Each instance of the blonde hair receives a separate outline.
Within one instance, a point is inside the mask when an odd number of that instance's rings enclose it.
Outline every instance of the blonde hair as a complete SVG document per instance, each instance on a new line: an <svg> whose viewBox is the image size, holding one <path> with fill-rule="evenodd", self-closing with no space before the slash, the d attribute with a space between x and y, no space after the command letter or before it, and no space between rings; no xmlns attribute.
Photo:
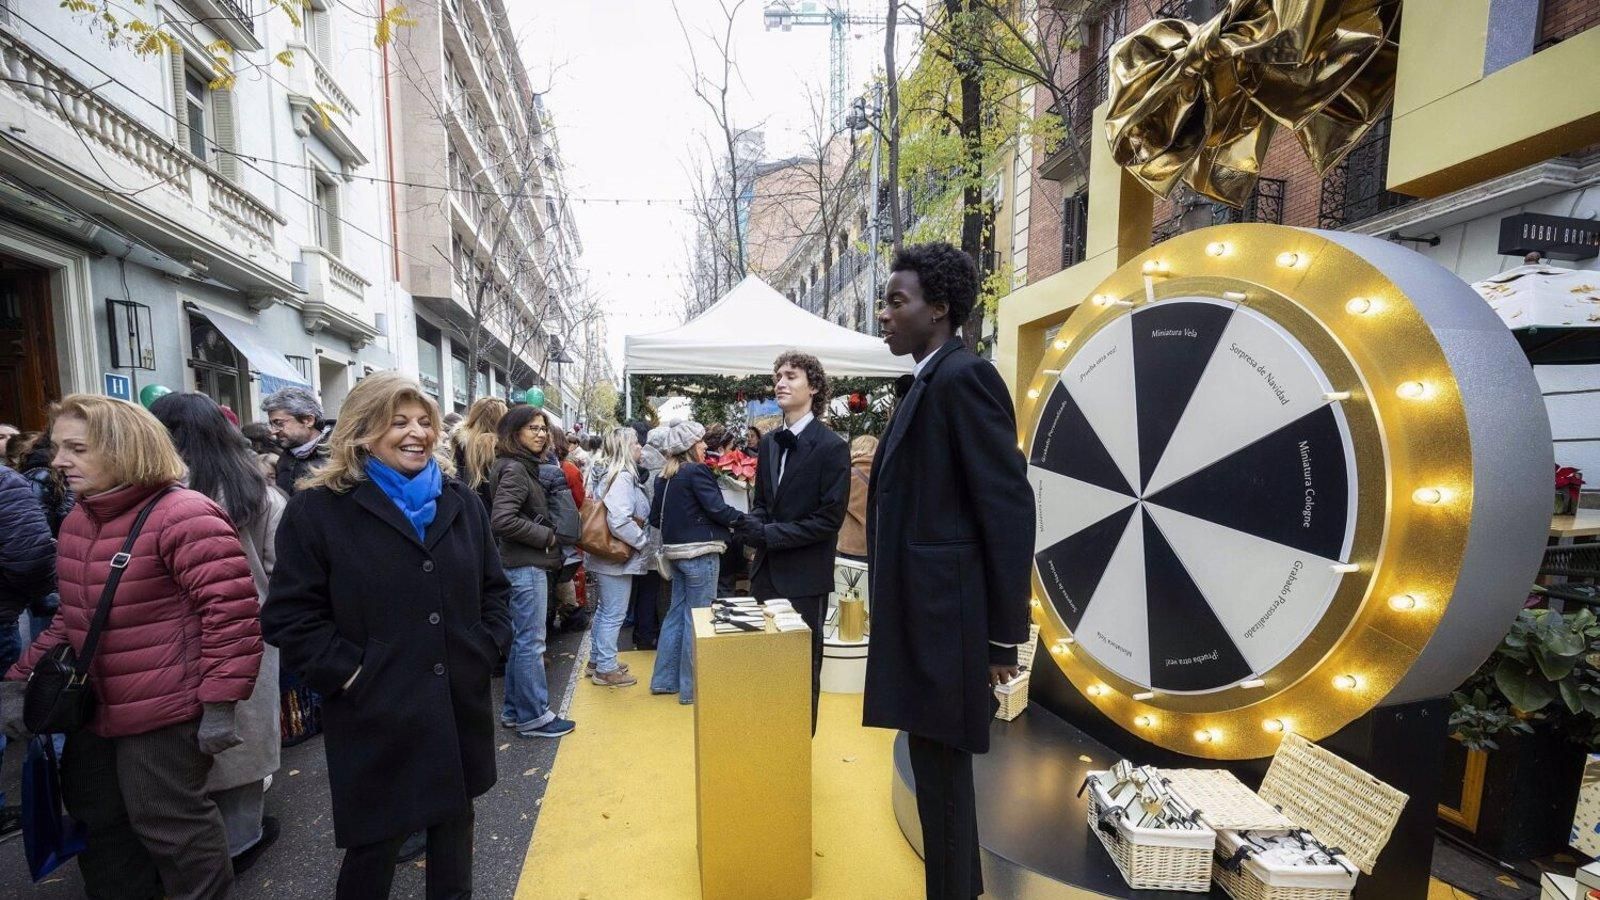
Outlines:
<svg viewBox="0 0 1600 900"><path fill-rule="evenodd" d="M370 454L370 445L387 431L396 409L404 403L415 402L424 407L431 421L430 431L436 444L440 436L442 421L438 405L424 392L416 381L396 371L382 371L366 377L350 390L342 405L335 427L329 439L329 457L327 465L298 483L300 489L326 487L337 493L347 492L366 479L365 463ZM445 474L454 474L453 460L437 461Z"/></svg>
<svg viewBox="0 0 1600 900"><path fill-rule="evenodd" d="M676 475L681 467L694 462L691 456L692 448L684 453L666 456L664 465L660 473L663 480L669 480Z"/></svg>
<svg viewBox="0 0 1600 900"><path fill-rule="evenodd" d="M636 432L629 426L619 426L607 433L598 457L593 467L596 472L602 468L618 471L631 471L635 465L632 452L639 446Z"/></svg>
<svg viewBox="0 0 1600 900"><path fill-rule="evenodd" d="M875 435L864 434L858 436L851 441L851 456L868 455L875 453L880 441Z"/></svg>
<svg viewBox="0 0 1600 900"><path fill-rule="evenodd" d="M485 482L496 457L497 449L497 425L509 409L507 401L494 397L483 397L473 403L454 438L463 449L465 471L461 473L466 479L470 487L476 489Z"/></svg>
<svg viewBox="0 0 1600 900"><path fill-rule="evenodd" d="M187 468L170 439L167 429L144 407L121 400L97 395L75 394L66 397L51 409L51 430L59 419L70 416L86 422L86 440L91 449L103 458L107 473L115 483L142 486L159 486L181 481L187 477Z"/></svg>

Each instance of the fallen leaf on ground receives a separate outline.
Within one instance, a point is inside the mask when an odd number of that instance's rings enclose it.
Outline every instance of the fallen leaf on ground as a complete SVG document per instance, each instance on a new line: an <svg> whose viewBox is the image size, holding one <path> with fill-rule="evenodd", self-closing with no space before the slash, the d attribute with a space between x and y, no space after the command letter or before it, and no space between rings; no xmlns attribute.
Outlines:
<svg viewBox="0 0 1600 900"><path fill-rule="evenodd" d="M499 745L498 750L503 752L511 746L510 742Z"/></svg>
<svg viewBox="0 0 1600 900"><path fill-rule="evenodd" d="M523 772L523 777L527 777L532 775L539 771L536 766L535 768L531 768Z"/></svg>
<svg viewBox="0 0 1600 900"><path fill-rule="evenodd" d="M846 763L852 763L856 761L857 757L851 756L849 757L845 757L841 760Z"/></svg>
<svg viewBox="0 0 1600 900"><path fill-rule="evenodd" d="M290 777L296 776L300 774L300 770L296 769L289 771Z"/></svg>

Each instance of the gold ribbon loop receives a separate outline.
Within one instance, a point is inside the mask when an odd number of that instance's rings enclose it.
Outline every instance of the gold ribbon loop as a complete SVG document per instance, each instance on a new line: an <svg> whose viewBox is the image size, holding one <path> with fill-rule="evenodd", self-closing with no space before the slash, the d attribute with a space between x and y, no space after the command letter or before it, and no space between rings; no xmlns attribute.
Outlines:
<svg viewBox="0 0 1600 900"><path fill-rule="evenodd" d="M1397 55L1393 34L1398 22L1399 0L1230 0L1223 11L1201 25L1177 19L1154 20L1125 37L1110 52L1107 134L1114 159L1156 194L1166 199L1180 182L1206 196L1239 208L1247 201L1260 173L1260 163L1277 124L1291 128L1320 176L1337 164L1381 117L1392 99Z"/></svg>

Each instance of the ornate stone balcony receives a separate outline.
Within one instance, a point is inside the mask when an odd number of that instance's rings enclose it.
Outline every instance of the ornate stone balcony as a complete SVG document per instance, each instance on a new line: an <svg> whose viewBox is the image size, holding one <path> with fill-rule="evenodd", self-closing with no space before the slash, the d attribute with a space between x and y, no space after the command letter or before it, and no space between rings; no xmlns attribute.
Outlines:
<svg viewBox="0 0 1600 900"><path fill-rule="evenodd" d="M28 45L15 31L0 28L0 120L9 123L11 140L0 154L0 163L10 174L118 227L164 253L266 302L296 296L287 262L276 250L276 236L285 220L241 185L234 183L126 109L105 99L71 73Z"/></svg>
<svg viewBox="0 0 1600 900"><path fill-rule="evenodd" d="M353 349L359 350L378 335L364 295L371 283L335 256L320 247L308 246L302 248L301 261L305 269L304 277L307 294L302 307L302 323L306 330L314 334L327 329L348 339Z"/></svg>
<svg viewBox="0 0 1600 900"><path fill-rule="evenodd" d="M295 114L293 125L297 134L303 137L314 133L344 162L346 173L367 163L368 159L352 136L359 113L349 96L340 86L332 73L311 48L303 43L291 42L286 47L295 57L288 74L289 102Z"/></svg>

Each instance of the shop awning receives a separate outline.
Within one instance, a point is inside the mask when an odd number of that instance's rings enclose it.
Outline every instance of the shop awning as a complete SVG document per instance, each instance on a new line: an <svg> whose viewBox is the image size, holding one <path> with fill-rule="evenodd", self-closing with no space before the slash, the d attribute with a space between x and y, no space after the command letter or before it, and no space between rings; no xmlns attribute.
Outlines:
<svg viewBox="0 0 1600 900"><path fill-rule="evenodd" d="M268 338L253 324L208 310L199 310L249 362L251 369L257 373L262 395L290 386L311 387L309 382L287 359L283 354L272 347Z"/></svg>

